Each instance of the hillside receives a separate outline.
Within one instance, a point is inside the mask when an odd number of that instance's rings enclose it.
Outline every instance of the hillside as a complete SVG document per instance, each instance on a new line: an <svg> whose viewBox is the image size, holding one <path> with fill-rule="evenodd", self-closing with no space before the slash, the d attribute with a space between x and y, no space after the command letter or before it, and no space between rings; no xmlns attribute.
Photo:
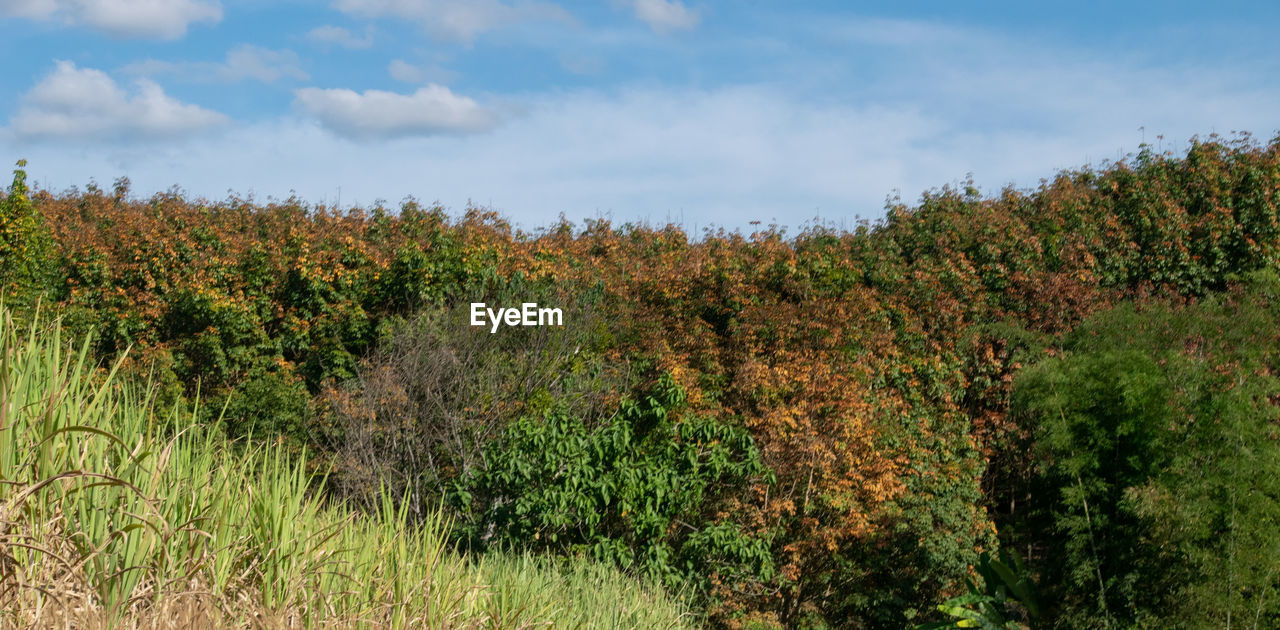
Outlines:
<svg viewBox="0 0 1280 630"><path fill-rule="evenodd" d="M286 461L297 498L319 512L339 506L399 523L385 544L421 539L483 562L518 552L614 566L683 594L710 626L895 628L946 620L937 604L974 590L955 605L1034 627L1214 627L1231 617L1255 628L1280 625L1280 492L1268 471L1278 462L1276 296L1280 242L1280 143L1214 137L1177 156L1144 151L1114 165L1063 172L1036 187L985 196L970 186L943 187L848 233L818 226L793 235L770 229L749 235L591 222L522 232L481 208L456 218L408 199L397 208L338 209L303 203L191 200L174 193L133 200L123 179L110 190L27 191L21 163L0 212L6 302L21 322L35 316L37 297L79 339L93 331L89 361L118 366L121 382L153 385L152 407L190 420L200 431L164 433L187 425L165 425L120 438L129 449L150 430L159 444L220 431L244 462ZM527 302L562 309L564 326L472 326L472 303L515 308ZM1017 570L1027 589L996 589L992 563ZM97 596L102 607L139 596L128 588ZM284 580L279 602L302 596L303 584ZM265 475L255 488L288 485Z"/></svg>

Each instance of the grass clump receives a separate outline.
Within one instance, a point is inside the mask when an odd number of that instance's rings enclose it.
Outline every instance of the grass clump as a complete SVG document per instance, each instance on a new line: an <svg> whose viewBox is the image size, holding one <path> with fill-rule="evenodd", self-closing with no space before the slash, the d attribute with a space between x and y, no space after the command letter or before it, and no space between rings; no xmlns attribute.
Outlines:
<svg viewBox="0 0 1280 630"><path fill-rule="evenodd" d="M89 628L266 627L470 628L597 627L687 627L695 621L659 589L593 564L558 565L529 556L491 556L473 560L446 547L448 524L439 517L411 521L403 503L384 493L377 510L360 512L327 501L311 491L314 480L303 457L291 457L282 446L260 446L244 454L233 454L224 436L175 411L160 415L149 390L121 383L114 369L99 372L90 361L87 340L69 350L57 323L17 328L7 311L0 309L0 626Z"/></svg>

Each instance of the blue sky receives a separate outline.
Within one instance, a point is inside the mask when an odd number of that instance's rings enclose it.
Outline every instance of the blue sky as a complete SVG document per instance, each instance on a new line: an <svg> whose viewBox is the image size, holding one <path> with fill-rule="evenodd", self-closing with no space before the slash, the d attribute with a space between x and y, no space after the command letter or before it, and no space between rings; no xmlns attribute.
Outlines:
<svg viewBox="0 0 1280 630"><path fill-rule="evenodd" d="M972 176L984 191L1032 187L1058 170L1115 159L1147 143L1178 150L1193 136L1246 130L1265 142L1280 132L1280 3L777 2L672 0L545 1L541 0L0 0L0 159L28 158L32 179L54 191L128 176L139 197L179 186L188 196L220 200L233 193L263 201L296 195L309 203L395 204L408 195L460 212L470 204L493 208L527 229L547 225L559 216L744 228L753 220L796 227L815 218L838 224L882 216L886 198L917 199L922 191Z"/></svg>

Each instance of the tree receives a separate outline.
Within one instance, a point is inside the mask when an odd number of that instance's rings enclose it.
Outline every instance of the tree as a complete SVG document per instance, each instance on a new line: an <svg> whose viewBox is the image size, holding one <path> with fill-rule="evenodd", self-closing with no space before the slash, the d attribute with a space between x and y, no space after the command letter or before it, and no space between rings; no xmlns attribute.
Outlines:
<svg viewBox="0 0 1280 630"><path fill-rule="evenodd" d="M1055 609L1050 615L1069 627L1275 627L1280 620L1280 421L1275 401L1280 400L1280 340L1274 335L1280 320L1280 279L1273 270L1252 275L1230 292L1187 305L1151 304L1122 306L1091 319L1068 338L1066 353L1027 370L1015 383L1014 411L1035 428L1038 470L1042 582Z"/></svg>
<svg viewBox="0 0 1280 630"><path fill-rule="evenodd" d="M52 287L53 267L51 243L40 216L31 200L26 182L26 160L17 160L13 180L8 192L0 201L0 287L9 305L20 312L34 305L44 292Z"/></svg>

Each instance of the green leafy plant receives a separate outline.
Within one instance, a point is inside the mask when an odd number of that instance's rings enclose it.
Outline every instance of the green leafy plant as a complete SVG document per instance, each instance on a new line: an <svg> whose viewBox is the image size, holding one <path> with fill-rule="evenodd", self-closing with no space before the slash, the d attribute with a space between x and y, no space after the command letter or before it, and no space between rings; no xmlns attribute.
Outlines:
<svg viewBox="0 0 1280 630"><path fill-rule="evenodd" d="M989 551L980 556L976 570L981 581L979 585L970 578L966 579L967 592L942 603L936 608L953 620L916 625L917 630L940 630L950 628L980 628L984 630L1026 630L1034 627L1040 615L1035 586L1020 558L1013 552L1001 549L999 558L993 557Z"/></svg>
<svg viewBox="0 0 1280 630"><path fill-rule="evenodd" d="M767 538L753 535L719 519L726 495L736 487L766 474L749 435L741 429L703 417L678 415L684 406L684 392L665 376L642 401L624 400L617 415L596 428L562 412L520 419L487 449L487 466L458 481L452 497L464 516L460 526L473 548L554 550L583 555L655 576L669 585L706 592L714 573L726 579L739 573L758 574L771 571Z"/></svg>

